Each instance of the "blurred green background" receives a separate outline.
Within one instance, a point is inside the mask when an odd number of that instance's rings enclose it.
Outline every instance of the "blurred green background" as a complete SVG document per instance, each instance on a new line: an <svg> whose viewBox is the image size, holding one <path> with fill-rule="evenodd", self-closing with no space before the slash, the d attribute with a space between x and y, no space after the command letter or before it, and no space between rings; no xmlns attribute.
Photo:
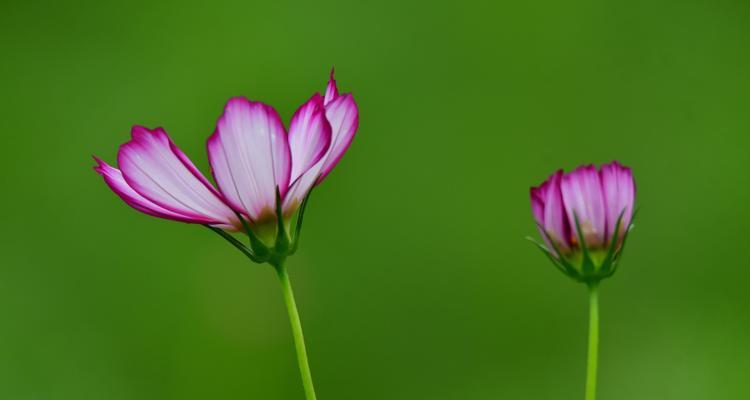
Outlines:
<svg viewBox="0 0 750 400"><path fill-rule="evenodd" d="M77 399L303 399L290 332L276 278L270 267L254 265L205 228L155 219L133 211L112 194L92 169L92 153L114 163L117 146L128 139L130 125L164 126L178 145L207 173L204 144L228 96L242 95L274 105L286 120L315 91L322 91L332 64L342 90L354 93L360 107L360 131L348 153L311 200L299 253L290 262L320 399L581 399L583 395L587 317L585 288L561 275L524 237L537 235L528 205L528 190L557 168L616 159L634 168L641 212L619 272L602 286L600 399L750 399L750 272L746 239L750 220L750 98L750 4L741 0L468 2L354 2L12 1L0 5L0 109L3 227L0 238L0 398L16 400Z"/></svg>

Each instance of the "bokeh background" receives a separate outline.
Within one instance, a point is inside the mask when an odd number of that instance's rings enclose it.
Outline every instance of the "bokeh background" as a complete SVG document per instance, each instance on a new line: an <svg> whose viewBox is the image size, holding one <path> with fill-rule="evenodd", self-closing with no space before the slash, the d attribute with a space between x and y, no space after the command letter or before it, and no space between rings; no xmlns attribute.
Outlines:
<svg viewBox="0 0 750 400"><path fill-rule="evenodd" d="M92 153L112 162L131 125L164 126L185 152L206 172L205 142L228 96L243 95L275 105L285 119L314 92L323 90L330 67L335 65L340 88L354 93L360 107L361 127L350 150L311 201L300 252L289 263L305 328L318 395L322 399L579 399L583 397L587 316L585 287L562 276L524 237L537 235L528 205L528 190L557 168L616 159L634 168L641 212L619 272L602 286L601 400L750 399L750 301L747 232L750 225L750 98L750 3L741 0L467 2L233 1L4 1L0 6L0 117L2 179L0 249L0 398L13 400L100 399L303 399L290 332L276 278L269 267L255 265L205 228L154 219L131 210L109 191L92 169Z"/></svg>

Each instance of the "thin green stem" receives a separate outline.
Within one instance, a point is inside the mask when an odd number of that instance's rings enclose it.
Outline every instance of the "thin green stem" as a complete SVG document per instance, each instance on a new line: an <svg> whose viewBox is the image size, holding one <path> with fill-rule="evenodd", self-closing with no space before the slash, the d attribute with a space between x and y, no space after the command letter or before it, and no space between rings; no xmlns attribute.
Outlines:
<svg viewBox="0 0 750 400"><path fill-rule="evenodd" d="M303 386L307 400L316 400L314 388L305 345L302 327L293 292L290 280L285 266L281 265L276 267L285 301L291 325Z"/></svg>
<svg viewBox="0 0 750 400"><path fill-rule="evenodd" d="M586 391L585 400L596 400L596 394L597 373L598 357L599 327L598 287L599 282L589 283L589 327L588 350L587 372Z"/></svg>

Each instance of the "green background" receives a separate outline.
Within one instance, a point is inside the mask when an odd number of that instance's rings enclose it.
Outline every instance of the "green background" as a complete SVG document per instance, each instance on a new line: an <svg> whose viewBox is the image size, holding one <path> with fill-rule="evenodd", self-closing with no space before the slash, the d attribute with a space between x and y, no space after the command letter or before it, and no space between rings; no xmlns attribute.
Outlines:
<svg viewBox="0 0 750 400"><path fill-rule="evenodd" d="M114 163L117 146L128 139L130 125L164 126L179 146L207 173L204 144L228 96L243 95L274 105L286 120L312 92L323 90L330 67L335 65L341 90L354 93L360 108L360 129L351 148L313 198L307 215L301 250L290 262L320 399L582 399L587 323L585 287L566 279L523 237L536 234L527 191L556 169L617 159L635 169L640 215L618 274L602 285L600 399L750 399L750 301L747 234L750 221L750 112L750 4L741 0L465 2L186 2L182 1L74 2L11 1L0 5L0 113L3 228L0 232L0 398L16 400L77 399L303 399L289 326L273 270L253 264L217 236L201 227L159 220L134 212L112 194L92 169L92 153Z"/></svg>

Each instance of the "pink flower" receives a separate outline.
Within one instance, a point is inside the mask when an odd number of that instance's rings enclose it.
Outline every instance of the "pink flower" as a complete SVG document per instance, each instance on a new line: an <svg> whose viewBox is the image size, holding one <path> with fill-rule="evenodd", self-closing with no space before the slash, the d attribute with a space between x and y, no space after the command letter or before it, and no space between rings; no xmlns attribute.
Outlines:
<svg viewBox="0 0 750 400"><path fill-rule="evenodd" d="M614 273L624 241L631 226L633 216L636 189L631 170L615 161L604 165L598 171L594 165L581 166L566 175L560 169L538 187L532 188L530 193L533 214L547 247L541 247L565 273L579 280L601 279Z"/></svg>
<svg viewBox="0 0 750 400"><path fill-rule="evenodd" d="M214 131L207 143L208 157L217 188L207 179L172 141L162 128L150 129L139 126L132 127L132 139L120 147L118 154L118 169L95 157L98 164L94 169L102 175L108 186L130 206L149 215L183 222L207 225L215 229L244 230L248 227L264 240L269 239L268 230L282 230L281 218L287 221L299 208L313 187L321 183L347 150L358 128L358 108L351 94L339 94L332 73L324 97L316 93L295 112L287 131L276 111L270 106L241 97L232 98L227 103Z"/></svg>

